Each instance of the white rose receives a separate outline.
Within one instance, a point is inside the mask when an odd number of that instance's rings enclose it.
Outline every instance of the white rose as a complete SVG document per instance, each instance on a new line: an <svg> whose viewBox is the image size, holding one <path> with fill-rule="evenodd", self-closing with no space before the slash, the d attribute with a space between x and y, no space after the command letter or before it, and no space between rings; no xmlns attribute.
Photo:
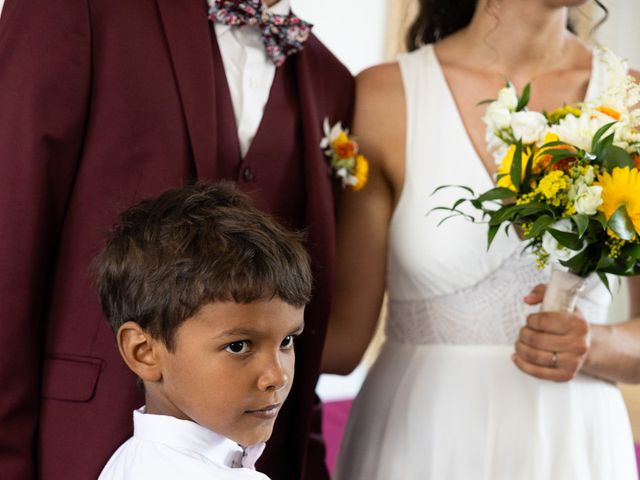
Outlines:
<svg viewBox="0 0 640 480"><path fill-rule="evenodd" d="M582 187L588 187L592 185L595 180L595 172L592 166L587 166L585 173L574 180L568 191L568 199L574 203Z"/></svg>
<svg viewBox="0 0 640 480"><path fill-rule="evenodd" d="M538 112L528 111L519 111L511 114L511 122L515 138L521 140L525 144L532 144L543 140L545 134L547 129L547 121L545 116Z"/></svg>
<svg viewBox="0 0 640 480"><path fill-rule="evenodd" d="M584 174L580 177L586 186L587 185L591 185L595 180L595 171L593 167L592 166L588 166Z"/></svg>
<svg viewBox="0 0 640 480"><path fill-rule="evenodd" d="M517 94L515 89L513 85L510 83L500 90L498 96L497 102L510 111L514 111L516 109L518 102Z"/></svg>
<svg viewBox="0 0 640 480"><path fill-rule="evenodd" d="M593 215L596 213L597 209L603 202L601 195L602 191L602 186L588 186L582 183L578 188L575 199L574 204L577 214Z"/></svg>
<svg viewBox="0 0 640 480"><path fill-rule="evenodd" d="M545 232L542 239L542 246L549 255L551 261L558 263L561 261L567 261L582 251L578 251L572 250L562 245L549 233ZM573 226L571 221L567 219L562 219L550 227L563 232L573 232ZM583 250L586 245L583 244Z"/></svg>
<svg viewBox="0 0 640 480"><path fill-rule="evenodd" d="M488 127L492 130L501 130L509 127L511 122L511 114L510 110L497 102L494 102L489 105L483 118L483 120Z"/></svg>

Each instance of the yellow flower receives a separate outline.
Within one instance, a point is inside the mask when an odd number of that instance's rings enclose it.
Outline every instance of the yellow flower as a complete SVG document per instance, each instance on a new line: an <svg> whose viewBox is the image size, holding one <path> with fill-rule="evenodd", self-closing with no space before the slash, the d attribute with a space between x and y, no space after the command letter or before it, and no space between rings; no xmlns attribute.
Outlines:
<svg viewBox="0 0 640 480"><path fill-rule="evenodd" d="M517 191L512 181L510 173L513 160L515 154L516 146L512 144L508 149L498 169L497 174L498 175L497 186L509 189L513 191ZM530 148L523 148L521 166L522 170L521 174L521 178L523 178L525 174L527 164L532 156L532 152Z"/></svg>
<svg viewBox="0 0 640 480"><path fill-rule="evenodd" d="M618 111L610 107L606 106L601 106L597 108L596 109L596 110L610 117L616 121L620 119L621 115Z"/></svg>
<svg viewBox="0 0 640 480"><path fill-rule="evenodd" d="M355 191L362 189L366 184L368 179L369 165L367 159L362 155L357 155L356 160L355 170L354 174L358 182L351 188Z"/></svg>
<svg viewBox="0 0 640 480"><path fill-rule="evenodd" d="M621 168L617 167L610 173L605 173L598 176L598 181L602 189L602 197L603 203L598 209L604 213L608 221L619 207L624 205L637 233L640 233L640 173L636 168L631 169L628 167Z"/></svg>
<svg viewBox="0 0 640 480"><path fill-rule="evenodd" d="M570 145L564 144L563 145L559 145L541 149L536 153L532 167L532 172L536 174L542 173L549 165L554 157L549 153L541 153L556 149L576 151L574 147ZM575 160L572 158L566 158L555 163L551 168L555 170L568 170L570 163ZM544 144L558 141L559 139L557 134L549 132L545 135Z"/></svg>
<svg viewBox="0 0 640 480"><path fill-rule="evenodd" d="M547 114L548 121L552 124L558 123L563 118L570 114L576 117L580 117L581 113L580 108L570 105L566 105L552 111Z"/></svg>
<svg viewBox="0 0 640 480"><path fill-rule="evenodd" d="M334 150L341 146L342 145L349 142L349 138L345 131L340 131L340 132L336 138L331 142L331 146Z"/></svg>
<svg viewBox="0 0 640 480"><path fill-rule="evenodd" d="M548 200L551 205L560 206L566 199L566 194L571 184L570 178L561 170L553 170L541 179L536 191L540 193Z"/></svg>

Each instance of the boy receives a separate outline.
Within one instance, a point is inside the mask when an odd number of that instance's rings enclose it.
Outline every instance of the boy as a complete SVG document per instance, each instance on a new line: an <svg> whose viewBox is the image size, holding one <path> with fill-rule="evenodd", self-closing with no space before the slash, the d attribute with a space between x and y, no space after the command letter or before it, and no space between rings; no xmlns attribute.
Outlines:
<svg viewBox="0 0 640 480"><path fill-rule="evenodd" d="M115 333L119 351L126 364L143 381L146 406L134 412L134 435L115 452L103 470L100 479L264 479L268 478L254 471L254 464L271 434L276 417L292 386L295 359L293 341L304 329L304 307L311 295L311 274L308 257L296 234L289 233L250 204L247 197L226 183L213 186L197 185L167 191L155 199L143 201L122 214L96 264L97 285L102 307Z"/></svg>

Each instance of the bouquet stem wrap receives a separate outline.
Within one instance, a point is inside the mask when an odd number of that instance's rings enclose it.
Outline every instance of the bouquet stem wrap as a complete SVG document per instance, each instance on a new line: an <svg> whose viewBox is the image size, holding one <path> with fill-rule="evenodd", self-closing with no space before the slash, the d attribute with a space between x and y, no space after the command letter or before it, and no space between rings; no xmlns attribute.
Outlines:
<svg viewBox="0 0 640 480"><path fill-rule="evenodd" d="M586 279L567 271L561 269L554 266L552 269L551 276L542 302L541 311L570 312L574 310L579 293L582 291Z"/></svg>

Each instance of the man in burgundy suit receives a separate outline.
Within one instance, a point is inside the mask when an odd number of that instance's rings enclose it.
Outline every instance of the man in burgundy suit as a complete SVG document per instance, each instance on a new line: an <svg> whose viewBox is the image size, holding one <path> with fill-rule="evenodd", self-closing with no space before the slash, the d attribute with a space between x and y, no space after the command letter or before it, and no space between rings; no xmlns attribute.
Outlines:
<svg viewBox="0 0 640 480"><path fill-rule="evenodd" d="M320 147L323 120L349 122L354 84L348 72L312 34L302 47L305 25L289 15L288 0L271 0L254 28L223 9L232 2L183 0L6 0L0 23L0 407L0 479L87 480L95 477L116 447L130 436L132 410L142 404L142 394L117 354L112 334L101 314L91 280L90 262L119 211L137 201L171 187L199 180L232 179L265 210L277 216L290 227L307 229L315 277L315 295L307 311L305 332L297 346L296 379L260 468L274 480L327 478L321 445L315 435L314 394L329 305L334 259L332 180ZM266 23L268 17L297 28L287 38L295 43L275 48Z"/></svg>

